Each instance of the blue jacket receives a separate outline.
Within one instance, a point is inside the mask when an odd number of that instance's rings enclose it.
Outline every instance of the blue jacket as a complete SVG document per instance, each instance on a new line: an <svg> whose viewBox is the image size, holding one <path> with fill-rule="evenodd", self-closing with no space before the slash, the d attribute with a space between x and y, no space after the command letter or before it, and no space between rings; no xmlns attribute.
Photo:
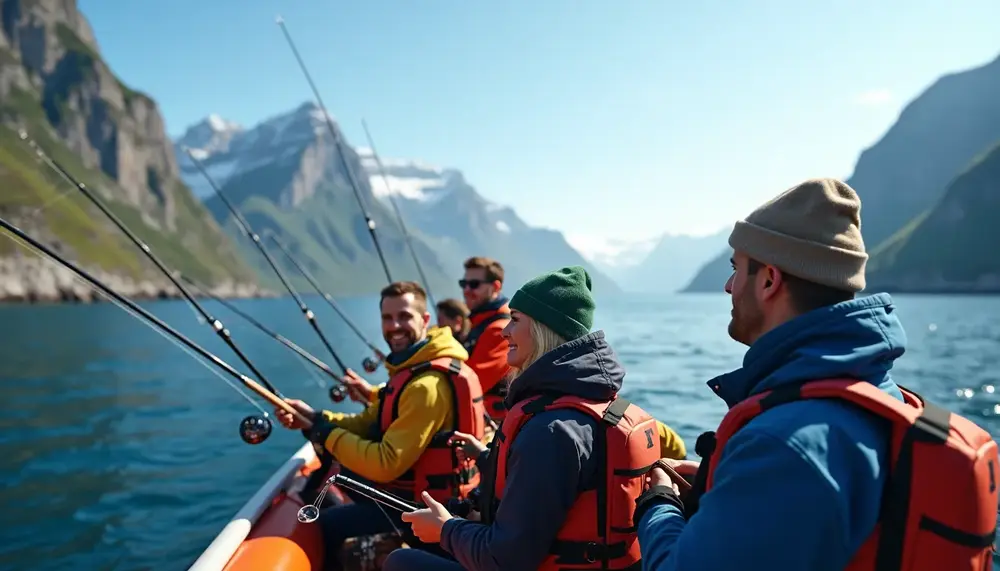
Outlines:
<svg viewBox="0 0 1000 571"><path fill-rule="evenodd" d="M523 425L509 450L506 481L494 523L487 525L455 518L445 523L441 536L441 544L465 569L477 571L523 571L536 569L546 557L558 531L579 494L596 486L598 470L597 458L594 452L594 434L599 427L592 417L579 411L560 409L538 413ZM510 385L506 401L508 407L531 396L544 392L576 395L593 400L610 400L621 388L625 372L600 330L564 344L544 355L520 374Z"/></svg>
<svg viewBox="0 0 1000 571"><path fill-rule="evenodd" d="M639 537L643 558L643 571L723 571L737 567L743 571L842 571L876 525L888 464L889 434L879 418L843 401L815 400L782 404L753 419L727 443L713 475L713 488L702 497L698 512L687 523L678 508L664 503L652 506L639 521ZM879 294L808 312L768 332L747 350L742 368L711 380L708 385L731 407L754 394L778 387L828 378L847 377L868 381L902 401L901 393L888 372L905 350L906 338L889 294Z"/></svg>

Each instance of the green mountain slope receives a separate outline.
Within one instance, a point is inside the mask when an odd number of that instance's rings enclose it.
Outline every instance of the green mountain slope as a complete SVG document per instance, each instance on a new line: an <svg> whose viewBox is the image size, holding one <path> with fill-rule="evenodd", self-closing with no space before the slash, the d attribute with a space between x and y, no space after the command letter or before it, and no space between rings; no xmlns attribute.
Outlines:
<svg viewBox="0 0 1000 571"><path fill-rule="evenodd" d="M973 162L968 169L953 180L939 202L916 218L873 252L868 269L869 289L915 292L1000 292L1000 259L996 255L996 244L1000 242L1000 229L995 218L1000 211L1000 143Z"/></svg>
<svg viewBox="0 0 1000 571"><path fill-rule="evenodd" d="M906 105L895 122L877 143L861 153L852 176L847 181L858 193L862 200L862 229L869 253L880 249L883 243L905 227L916 217L926 212L938 202L950 181L984 149L1000 139L1000 57L987 64L942 76ZM729 272L728 261L732 251L726 249L706 264L683 291L718 291Z"/></svg>

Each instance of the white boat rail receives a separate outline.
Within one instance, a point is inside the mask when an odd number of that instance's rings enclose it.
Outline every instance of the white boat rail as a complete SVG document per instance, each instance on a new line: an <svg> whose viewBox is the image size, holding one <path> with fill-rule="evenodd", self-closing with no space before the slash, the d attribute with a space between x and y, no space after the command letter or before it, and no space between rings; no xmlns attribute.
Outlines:
<svg viewBox="0 0 1000 571"><path fill-rule="evenodd" d="M189 569L189 571L222 571L247 537L257 521L278 493L287 487L288 483L304 465L316 456L311 443L306 443L277 470L267 481L243 506L215 538Z"/></svg>

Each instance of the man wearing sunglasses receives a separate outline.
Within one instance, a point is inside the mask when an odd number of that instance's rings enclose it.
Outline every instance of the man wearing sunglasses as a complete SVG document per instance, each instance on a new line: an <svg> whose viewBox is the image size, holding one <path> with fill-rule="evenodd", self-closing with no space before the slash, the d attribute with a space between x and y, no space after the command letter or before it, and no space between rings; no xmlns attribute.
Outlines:
<svg viewBox="0 0 1000 571"><path fill-rule="evenodd" d="M464 262L465 276L458 282L469 310L470 330L463 343L470 356L466 364L475 371L481 383L486 412L497 423L506 415L503 403L507 378L511 372L507 362L508 343L500 334L511 317L506 299L501 293L505 271L500 263L488 257L471 257Z"/></svg>

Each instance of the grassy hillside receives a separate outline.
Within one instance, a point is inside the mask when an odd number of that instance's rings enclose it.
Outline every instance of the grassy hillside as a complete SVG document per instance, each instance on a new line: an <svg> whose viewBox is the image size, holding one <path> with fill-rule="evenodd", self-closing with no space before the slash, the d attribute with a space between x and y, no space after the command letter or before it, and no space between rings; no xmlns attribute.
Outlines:
<svg viewBox="0 0 1000 571"><path fill-rule="evenodd" d="M49 243L56 243L79 263L134 278L153 274L140 251L72 186L40 161L10 126L0 126L0 212L14 220L25 230L45 237ZM253 280L252 275L230 247L219 250L221 234L211 232L205 222L209 215L184 187L171 189L178 198L178 231L172 236L147 224L138 208L113 200L116 183L99 170L85 167L80 159L52 135L40 103L29 93L18 90L0 104L0 112L18 117L45 152L91 189L97 189L100 196L131 230L141 237L167 265L209 283L230 279ZM16 247L10 239L0 241L0 253L9 253Z"/></svg>
<svg viewBox="0 0 1000 571"><path fill-rule="evenodd" d="M875 250L869 263L869 282L871 286L900 291L1000 291L1000 259L996 255L996 245L1000 240L1000 227L995 218L1000 209L1000 143L983 154L951 182L941 200L908 224L884 244Z"/></svg>

